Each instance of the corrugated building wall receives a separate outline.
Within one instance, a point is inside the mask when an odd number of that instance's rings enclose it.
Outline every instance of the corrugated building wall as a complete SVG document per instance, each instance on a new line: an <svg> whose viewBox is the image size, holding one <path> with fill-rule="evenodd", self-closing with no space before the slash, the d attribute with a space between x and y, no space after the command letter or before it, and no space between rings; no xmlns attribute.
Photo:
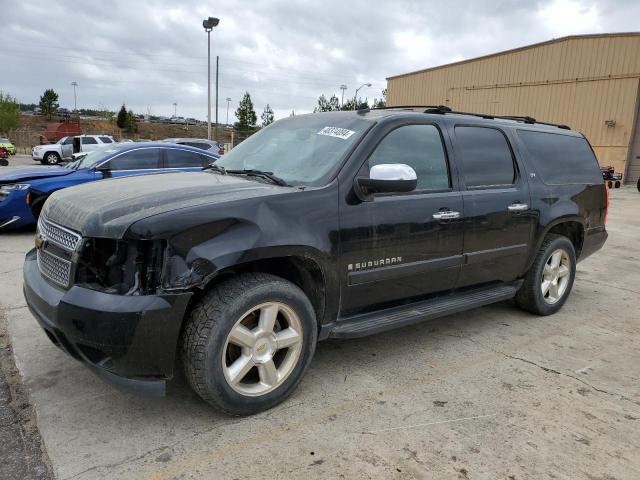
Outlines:
<svg viewBox="0 0 640 480"><path fill-rule="evenodd" d="M640 33L577 36L567 37L487 56L388 78L388 106L413 105L446 105L455 110L506 115L529 115L541 121L567 124L573 129L584 133L592 144L601 165L613 165L618 172L625 173L627 159L638 162L639 169L629 168L630 175L637 178L640 173L640 161L630 149L637 120L640 94Z"/></svg>

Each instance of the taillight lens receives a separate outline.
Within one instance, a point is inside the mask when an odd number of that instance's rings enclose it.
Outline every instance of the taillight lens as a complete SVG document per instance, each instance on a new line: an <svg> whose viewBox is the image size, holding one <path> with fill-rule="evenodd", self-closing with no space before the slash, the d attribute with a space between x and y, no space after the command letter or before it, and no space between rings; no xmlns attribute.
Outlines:
<svg viewBox="0 0 640 480"><path fill-rule="evenodd" d="M605 203L604 214L603 223L605 226L607 222L608 212L610 204L610 194L608 186L606 182L604 183L605 191Z"/></svg>

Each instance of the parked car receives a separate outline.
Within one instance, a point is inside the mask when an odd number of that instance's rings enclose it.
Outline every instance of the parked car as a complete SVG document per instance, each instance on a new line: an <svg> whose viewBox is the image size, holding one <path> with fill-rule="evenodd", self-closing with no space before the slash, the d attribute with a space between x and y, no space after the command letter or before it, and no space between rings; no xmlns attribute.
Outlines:
<svg viewBox="0 0 640 480"><path fill-rule="evenodd" d="M32 160L40 162L45 165L55 165L64 160L71 160L74 153L87 152L91 151L113 144L115 141L111 135L81 135L72 137L64 137L54 144L50 144L40 145L32 147Z"/></svg>
<svg viewBox="0 0 640 480"><path fill-rule="evenodd" d="M285 118L257 132L202 173L134 177L66 190L52 195L42 211L35 249L27 254L24 266L25 297L29 306L50 340L102 376L126 387L160 395L180 353L188 383L205 401L234 415L254 414L282 402L298 385L312 358L318 339L359 337L513 298L519 306L540 316L556 313L568 298L576 273L576 263L600 249L606 240L607 192L593 152L585 137L563 126L541 124L530 118L517 119L454 113L444 107L417 112L400 109L322 113Z"/></svg>
<svg viewBox="0 0 640 480"><path fill-rule="evenodd" d="M9 155L15 155L17 150L15 146L10 140L9 138L5 137L0 137L0 147L4 148L6 150Z"/></svg>
<svg viewBox="0 0 640 480"><path fill-rule="evenodd" d="M192 138L169 138L161 141L166 142L187 145L205 150L209 150L220 154L220 145L218 142L206 139ZM225 145L222 145L223 150Z"/></svg>
<svg viewBox="0 0 640 480"><path fill-rule="evenodd" d="M178 170L190 172L200 171L218 158L216 154L186 146L161 143L138 144L129 143L124 145L116 144L97 150L85 153L73 162L63 166L50 166L4 170L0 175L0 231L28 226L36 222L43 206L51 194L64 188L108 178L173 171Z"/></svg>

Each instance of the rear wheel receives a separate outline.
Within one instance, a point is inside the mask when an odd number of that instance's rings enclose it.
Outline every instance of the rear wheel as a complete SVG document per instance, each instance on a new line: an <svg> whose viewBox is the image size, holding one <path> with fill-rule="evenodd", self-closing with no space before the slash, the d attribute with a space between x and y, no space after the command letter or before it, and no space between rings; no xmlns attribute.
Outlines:
<svg viewBox="0 0 640 480"><path fill-rule="evenodd" d="M59 163L60 161L60 156L55 152L47 152L43 157L42 162L43 164L48 165L55 165Z"/></svg>
<svg viewBox="0 0 640 480"><path fill-rule="evenodd" d="M294 284L276 276L258 273L240 275L222 283L207 294L193 310L183 332L182 345L182 358L187 379L192 387L204 400L227 413L235 415L251 415L273 407L287 398L299 383L313 355L317 338L317 329L314 310L305 294Z"/></svg>
<svg viewBox="0 0 640 480"><path fill-rule="evenodd" d="M523 284L516 296L516 302L522 309L541 315L549 315L555 313L562 307L569 295L575 278L576 264L575 250L571 241L566 237L549 233L545 238L531 267L526 276Z"/></svg>
<svg viewBox="0 0 640 480"><path fill-rule="evenodd" d="M616 181L615 181L614 185L616 189L619 188L620 188L621 184L622 183L618 180Z"/></svg>

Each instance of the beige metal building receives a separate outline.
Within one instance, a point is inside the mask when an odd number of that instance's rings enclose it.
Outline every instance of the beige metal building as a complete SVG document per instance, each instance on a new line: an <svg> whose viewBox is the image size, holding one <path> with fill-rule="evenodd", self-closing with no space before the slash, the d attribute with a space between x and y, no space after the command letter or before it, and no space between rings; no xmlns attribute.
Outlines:
<svg viewBox="0 0 640 480"><path fill-rule="evenodd" d="M387 101L390 106L413 105L445 105L455 110L506 115L529 115L541 121L567 124L573 129L584 133L592 144L601 165L613 165L617 172L625 174L625 183L636 182L640 174L640 46L640 32L630 33L570 36L477 58L386 78L388 85Z"/></svg>

